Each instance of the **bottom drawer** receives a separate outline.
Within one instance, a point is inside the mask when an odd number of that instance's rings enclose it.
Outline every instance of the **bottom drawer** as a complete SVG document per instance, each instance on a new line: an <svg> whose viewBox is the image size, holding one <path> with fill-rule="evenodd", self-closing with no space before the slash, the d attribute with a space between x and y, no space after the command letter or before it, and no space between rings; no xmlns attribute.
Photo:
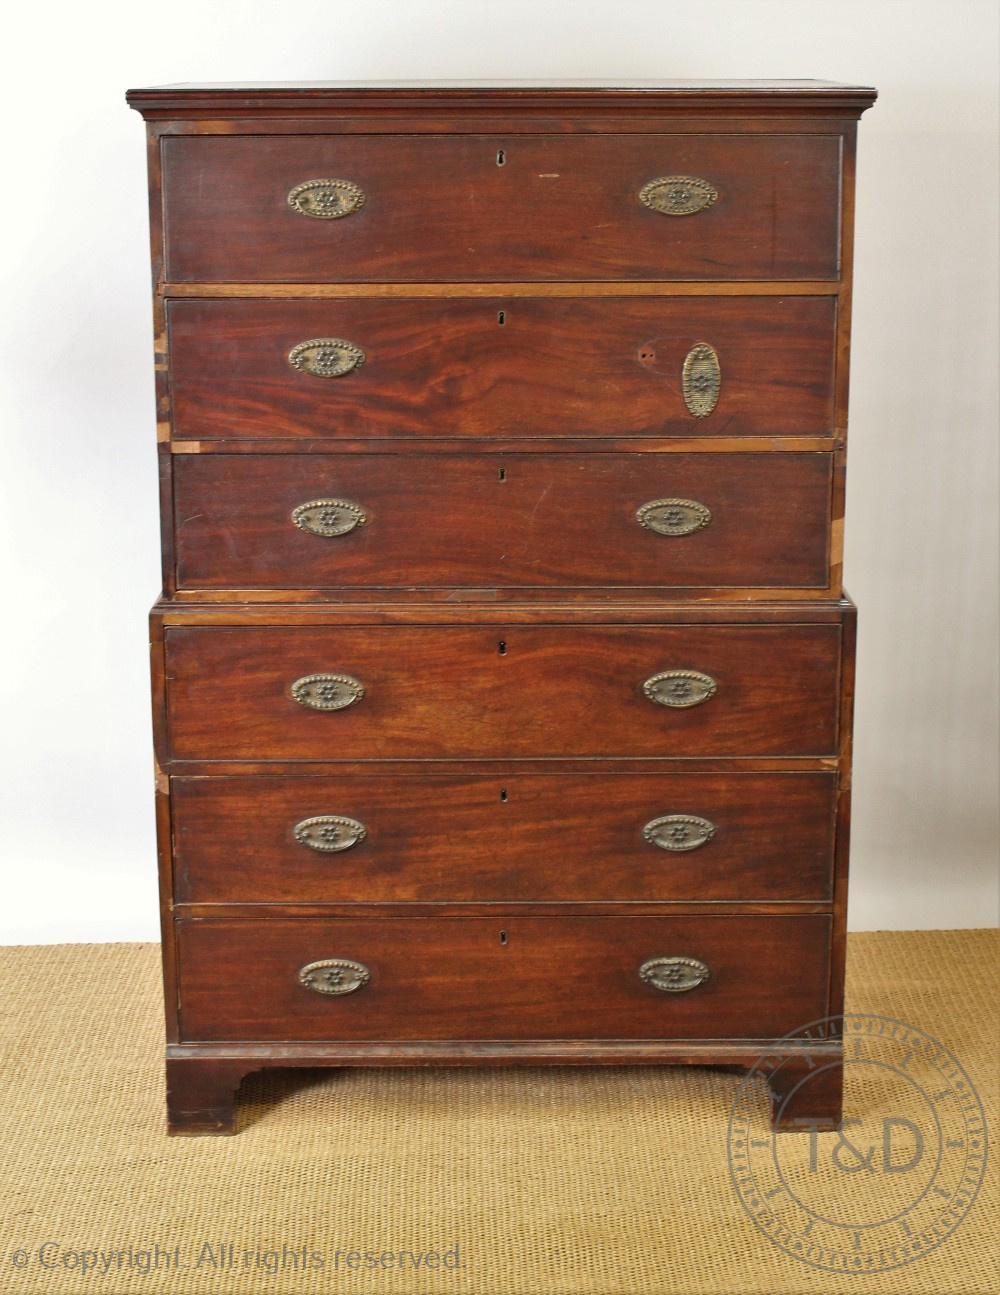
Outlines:
<svg viewBox="0 0 1000 1295"><path fill-rule="evenodd" d="M830 927L827 916L530 917L499 914L494 917L280 919L269 921L191 919L177 922L182 1040L187 1041L647 1038L775 1038L826 1013Z"/></svg>

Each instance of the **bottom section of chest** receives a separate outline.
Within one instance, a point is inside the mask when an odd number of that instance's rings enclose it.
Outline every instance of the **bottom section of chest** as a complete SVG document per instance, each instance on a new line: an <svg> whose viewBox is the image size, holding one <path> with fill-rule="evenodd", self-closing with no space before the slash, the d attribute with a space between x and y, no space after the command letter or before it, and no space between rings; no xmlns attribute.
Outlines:
<svg viewBox="0 0 1000 1295"><path fill-rule="evenodd" d="M816 1027L795 1057L812 1075L807 1098L773 1092L778 1125L835 1125L839 1111L840 1044L830 1023L842 1009L854 608L842 603L810 606L487 609L244 608L163 606L153 616L170 1125L173 1132L232 1132L235 1092L244 1073L271 1066L674 1063L749 1066L787 1035Z"/></svg>

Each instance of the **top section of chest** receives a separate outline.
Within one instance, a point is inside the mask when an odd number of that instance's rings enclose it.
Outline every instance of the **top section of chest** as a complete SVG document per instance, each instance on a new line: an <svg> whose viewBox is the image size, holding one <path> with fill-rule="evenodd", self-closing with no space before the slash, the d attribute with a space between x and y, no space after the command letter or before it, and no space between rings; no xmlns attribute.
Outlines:
<svg viewBox="0 0 1000 1295"><path fill-rule="evenodd" d="M167 285L228 284L536 284L651 285L836 284L849 274L855 126L875 91L820 82L689 84L417 85L182 86L130 91L129 100L148 120L153 154L153 234L158 283Z"/></svg>

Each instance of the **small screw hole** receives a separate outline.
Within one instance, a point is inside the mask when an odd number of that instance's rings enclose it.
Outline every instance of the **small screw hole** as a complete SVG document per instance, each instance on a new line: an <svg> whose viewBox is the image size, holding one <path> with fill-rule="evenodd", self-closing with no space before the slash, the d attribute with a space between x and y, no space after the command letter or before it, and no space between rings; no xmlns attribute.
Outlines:
<svg viewBox="0 0 1000 1295"><path fill-rule="evenodd" d="M496 160L496 164L499 166L504 166L506 159L504 148L497 151Z"/></svg>
<svg viewBox="0 0 1000 1295"><path fill-rule="evenodd" d="M504 310L500 310L497 317L498 319L498 325L502 326L505 325L506 319L505 312Z"/></svg>
<svg viewBox="0 0 1000 1295"><path fill-rule="evenodd" d="M502 945L506 945L507 941L507 934L505 930L501 929L499 933L500 943Z"/></svg>
<svg viewBox="0 0 1000 1295"><path fill-rule="evenodd" d="M507 655L507 645L505 640L500 640L498 644L498 651L501 656Z"/></svg>
<svg viewBox="0 0 1000 1295"><path fill-rule="evenodd" d="M500 798L501 802L506 802L508 798L508 793L506 788L500 788Z"/></svg>

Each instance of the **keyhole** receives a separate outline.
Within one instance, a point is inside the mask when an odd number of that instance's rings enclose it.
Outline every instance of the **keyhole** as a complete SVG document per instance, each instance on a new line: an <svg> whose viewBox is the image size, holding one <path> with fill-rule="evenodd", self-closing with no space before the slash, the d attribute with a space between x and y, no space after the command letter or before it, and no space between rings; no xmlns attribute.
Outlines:
<svg viewBox="0 0 1000 1295"><path fill-rule="evenodd" d="M506 480L506 467L500 467L498 471L498 479L502 482Z"/></svg>
<svg viewBox="0 0 1000 1295"><path fill-rule="evenodd" d="M498 325L504 326L506 321L505 312L504 310L500 310L497 317L498 319Z"/></svg>
<svg viewBox="0 0 1000 1295"><path fill-rule="evenodd" d="M500 802L506 802L508 798L508 793L506 788L500 788Z"/></svg>
<svg viewBox="0 0 1000 1295"><path fill-rule="evenodd" d="M499 655L504 656L507 654L507 645L505 640L500 640L498 644L498 649Z"/></svg>
<svg viewBox="0 0 1000 1295"><path fill-rule="evenodd" d="M496 157L496 164L499 166L503 166L506 160L505 151L504 149L498 149Z"/></svg>
<svg viewBox="0 0 1000 1295"><path fill-rule="evenodd" d="M507 941L507 934L505 930L501 929L499 933L499 939L501 945L506 945Z"/></svg>

